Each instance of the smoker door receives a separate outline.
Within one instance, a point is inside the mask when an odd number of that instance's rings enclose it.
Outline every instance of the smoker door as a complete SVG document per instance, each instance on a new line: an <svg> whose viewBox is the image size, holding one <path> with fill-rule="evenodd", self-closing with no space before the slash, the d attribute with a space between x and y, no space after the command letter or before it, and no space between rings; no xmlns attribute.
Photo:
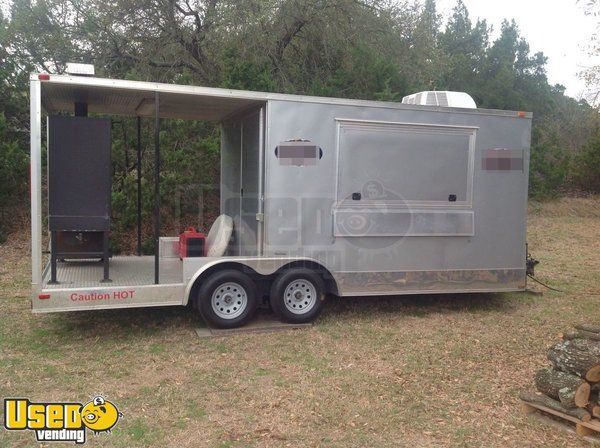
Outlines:
<svg viewBox="0 0 600 448"><path fill-rule="evenodd" d="M111 195L110 150L110 120L82 117L52 116L48 119L49 146L48 151L49 226L51 231L110 231L110 201Z"/></svg>

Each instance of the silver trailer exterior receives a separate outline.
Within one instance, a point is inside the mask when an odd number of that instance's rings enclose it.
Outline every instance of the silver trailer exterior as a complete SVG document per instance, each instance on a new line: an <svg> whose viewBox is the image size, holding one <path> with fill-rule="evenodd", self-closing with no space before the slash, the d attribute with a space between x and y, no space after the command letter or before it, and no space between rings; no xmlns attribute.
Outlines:
<svg viewBox="0 0 600 448"><path fill-rule="evenodd" d="M342 296L431 293L517 291L526 289L526 219L531 113L435 107L379 102L309 97L81 77L51 76L47 80L31 77L32 307L34 312L170 305L184 305L194 300L202 283L218 270L240 267L266 283L292 266L318 270L323 275L325 291ZM160 281L153 285L152 257L116 257L111 260L112 284L99 284L95 266L71 264L62 268L63 283L48 285L48 270L42 267L41 127L43 107L48 114L72 110L72 102L85 100L91 112L136 116L153 116L155 94L160 95L160 117L208 120L221 122L221 212L234 218L233 239L223 257L171 258L167 239L161 240Z"/></svg>

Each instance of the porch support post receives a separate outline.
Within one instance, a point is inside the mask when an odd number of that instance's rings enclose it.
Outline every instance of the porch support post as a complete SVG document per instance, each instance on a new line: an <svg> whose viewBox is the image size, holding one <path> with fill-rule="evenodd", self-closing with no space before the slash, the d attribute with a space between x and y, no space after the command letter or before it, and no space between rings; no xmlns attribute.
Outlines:
<svg viewBox="0 0 600 448"><path fill-rule="evenodd" d="M159 248L160 226L160 129L159 106L159 92L155 92L155 171L155 189L154 193L155 197L154 224L155 256L154 277L155 284L159 284Z"/></svg>
<svg viewBox="0 0 600 448"><path fill-rule="evenodd" d="M41 120L42 116L41 107L41 82L32 75L30 82L30 171L31 213L31 253L32 261L31 265L32 271L32 294L36 299L42 288L42 194L41 139Z"/></svg>
<svg viewBox="0 0 600 448"><path fill-rule="evenodd" d="M142 196L141 189L141 118L139 115L137 118L137 161L136 166L137 170L137 255L140 256L141 254L141 200Z"/></svg>

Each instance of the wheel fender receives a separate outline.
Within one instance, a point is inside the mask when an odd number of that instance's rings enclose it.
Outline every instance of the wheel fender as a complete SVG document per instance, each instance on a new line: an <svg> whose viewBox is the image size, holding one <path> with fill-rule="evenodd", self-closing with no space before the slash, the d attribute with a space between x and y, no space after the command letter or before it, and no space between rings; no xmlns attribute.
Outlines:
<svg viewBox="0 0 600 448"><path fill-rule="evenodd" d="M189 303L193 289L200 280L206 275L220 266L224 268L240 268L249 269L259 275L265 276L273 274L285 267L300 262L305 262L317 265L330 274L329 270L321 263L314 259L306 257L291 258L265 257L233 257L229 258L220 258L209 262L201 266L190 279L186 286L183 304L185 306ZM332 276L336 285L336 289L338 286L334 277Z"/></svg>

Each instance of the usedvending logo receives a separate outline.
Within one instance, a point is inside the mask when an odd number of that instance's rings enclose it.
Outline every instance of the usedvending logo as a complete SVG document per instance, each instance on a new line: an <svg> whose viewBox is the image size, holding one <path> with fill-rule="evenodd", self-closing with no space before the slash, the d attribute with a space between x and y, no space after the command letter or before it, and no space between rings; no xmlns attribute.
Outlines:
<svg viewBox="0 0 600 448"><path fill-rule="evenodd" d="M96 434L103 432L110 432L117 422L123 415L113 403L100 396L96 396L85 404L68 402L52 403L34 403L24 398L12 398L4 400L4 425L7 430L22 431L30 430L35 432L36 440L40 442L72 442L83 445L86 441L86 431L90 430Z"/></svg>

